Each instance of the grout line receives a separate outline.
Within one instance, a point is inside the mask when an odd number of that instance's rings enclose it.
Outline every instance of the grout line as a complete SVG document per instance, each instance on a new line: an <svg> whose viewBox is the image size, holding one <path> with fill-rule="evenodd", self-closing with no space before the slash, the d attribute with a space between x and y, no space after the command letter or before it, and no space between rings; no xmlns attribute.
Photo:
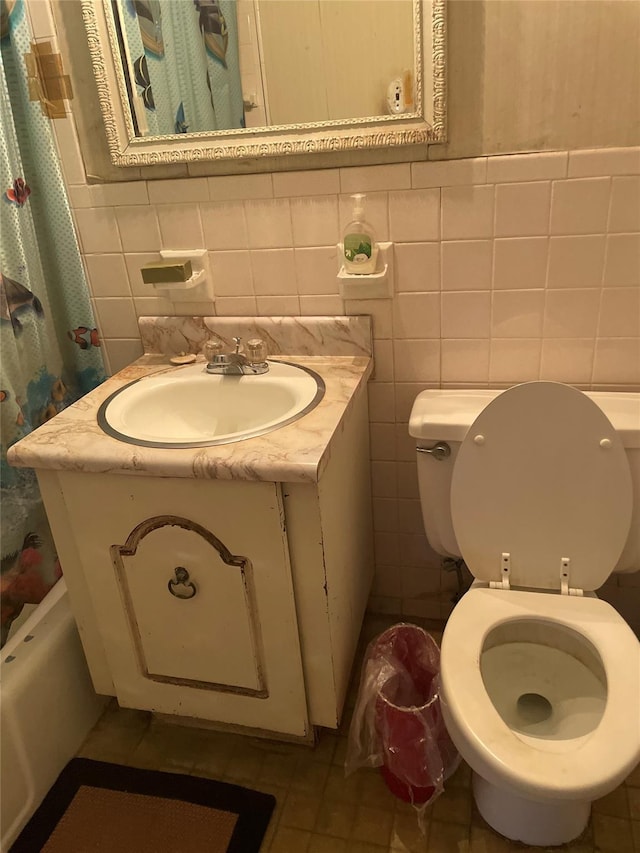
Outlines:
<svg viewBox="0 0 640 853"><path fill-rule="evenodd" d="M591 354L591 366L589 387L592 388L595 382L596 350L598 345L600 326L601 328L602 308L604 297L604 286L605 272L609 249L609 240L611 215L613 203L613 179L609 175L609 191L607 217L605 232L605 247L602 270L599 289L600 291L597 324Z"/></svg>

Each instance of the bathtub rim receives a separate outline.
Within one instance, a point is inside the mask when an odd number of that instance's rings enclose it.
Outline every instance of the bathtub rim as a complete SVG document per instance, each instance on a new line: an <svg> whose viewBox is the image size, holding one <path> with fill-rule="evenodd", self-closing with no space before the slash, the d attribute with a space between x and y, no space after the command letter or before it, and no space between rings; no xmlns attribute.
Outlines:
<svg viewBox="0 0 640 853"><path fill-rule="evenodd" d="M33 635L45 615L49 613L67 593L67 589L64 577L61 577L55 584L13 635L9 637L7 641L0 651L1 657L0 664L7 663L6 658L11 655L15 655L21 645L29 635ZM0 672L4 667L0 667Z"/></svg>

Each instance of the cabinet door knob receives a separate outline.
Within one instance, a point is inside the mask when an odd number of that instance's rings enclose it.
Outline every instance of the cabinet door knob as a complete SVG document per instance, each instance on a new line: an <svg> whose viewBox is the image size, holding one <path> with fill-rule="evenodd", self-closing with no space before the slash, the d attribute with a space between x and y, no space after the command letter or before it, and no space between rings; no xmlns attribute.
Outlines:
<svg viewBox="0 0 640 853"><path fill-rule="evenodd" d="M195 597L197 590L195 584L189 578L189 573L185 567L177 567L174 569L175 579L171 579L168 583L169 592L175 597L183 599L189 599Z"/></svg>

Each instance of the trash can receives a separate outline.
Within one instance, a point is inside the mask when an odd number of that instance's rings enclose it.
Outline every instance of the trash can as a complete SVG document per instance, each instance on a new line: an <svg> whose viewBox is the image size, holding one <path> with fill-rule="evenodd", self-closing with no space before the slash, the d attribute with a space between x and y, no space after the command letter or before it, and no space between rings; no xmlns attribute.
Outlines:
<svg viewBox="0 0 640 853"><path fill-rule="evenodd" d="M359 694L351 726L346 765L347 773L359 766L380 767L387 786L400 799L420 807L432 801L443 791L443 781L454 772L459 762L459 756L445 728L440 709L439 690L439 648L434 639L423 629L414 625L402 623L391 627L370 644L365 657Z"/></svg>

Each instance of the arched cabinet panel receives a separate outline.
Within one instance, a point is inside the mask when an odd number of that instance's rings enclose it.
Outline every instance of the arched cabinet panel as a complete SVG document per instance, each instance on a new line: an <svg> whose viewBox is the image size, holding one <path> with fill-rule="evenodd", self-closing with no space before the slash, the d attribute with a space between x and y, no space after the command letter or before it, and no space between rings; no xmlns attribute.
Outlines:
<svg viewBox="0 0 640 853"><path fill-rule="evenodd" d="M141 672L147 678L161 682L263 697L268 696L264 677L252 562L246 557L233 555L211 531L184 517L164 515L150 518L137 525L124 544L111 546L111 554Z"/></svg>

